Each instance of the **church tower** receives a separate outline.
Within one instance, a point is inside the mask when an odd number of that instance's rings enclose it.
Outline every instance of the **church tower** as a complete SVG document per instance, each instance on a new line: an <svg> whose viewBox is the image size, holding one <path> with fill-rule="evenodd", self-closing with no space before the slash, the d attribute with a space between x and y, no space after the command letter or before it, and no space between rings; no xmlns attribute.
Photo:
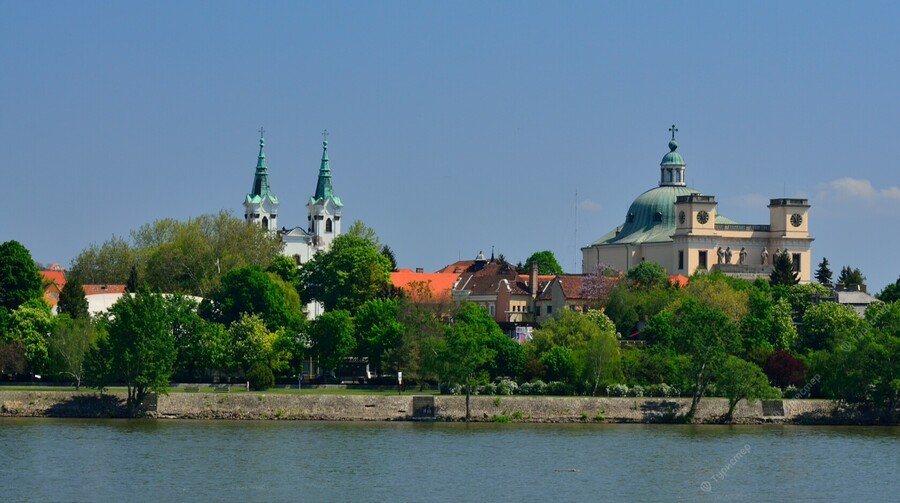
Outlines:
<svg viewBox="0 0 900 503"><path fill-rule="evenodd" d="M341 210L343 205L339 197L334 195L328 153L327 129L323 134L323 151L317 183L316 191L307 204L308 212L308 232L312 236L314 248L327 251L330 247L331 243L336 236L340 235L341 221Z"/></svg>
<svg viewBox="0 0 900 503"><path fill-rule="evenodd" d="M264 149L265 144L264 137L264 129L260 128L260 135L258 160L251 192L247 194L244 202L245 212L245 221L249 224L261 225L264 229L274 232L278 229L277 224L277 216L279 203L277 197L270 192L268 173Z"/></svg>

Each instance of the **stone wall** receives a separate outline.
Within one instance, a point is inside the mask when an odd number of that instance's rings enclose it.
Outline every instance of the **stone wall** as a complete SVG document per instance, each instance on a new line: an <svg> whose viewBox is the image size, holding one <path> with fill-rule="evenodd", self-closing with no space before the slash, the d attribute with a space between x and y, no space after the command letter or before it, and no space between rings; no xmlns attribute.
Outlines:
<svg viewBox="0 0 900 503"><path fill-rule="evenodd" d="M150 416L160 418L205 419L297 419L320 420L424 420L459 421L465 418L465 396L364 395L308 395L253 393L176 393L157 397L155 409L151 408ZM664 422L689 410L690 398L601 398L579 397L489 396L473 396L470 403L472 420L479 421L567 422ZM92 392L60 392L0 391L0 416L117 417L123 415L120 405L125 398L123 393L102 395ZM751 404L740 402L733 419L740 423L855 423L854 418L837 415L832 401L824 400L778 400ZM707 397L701 402L697 417L699 422L717 422L727 409L727 400Z"/></svg>

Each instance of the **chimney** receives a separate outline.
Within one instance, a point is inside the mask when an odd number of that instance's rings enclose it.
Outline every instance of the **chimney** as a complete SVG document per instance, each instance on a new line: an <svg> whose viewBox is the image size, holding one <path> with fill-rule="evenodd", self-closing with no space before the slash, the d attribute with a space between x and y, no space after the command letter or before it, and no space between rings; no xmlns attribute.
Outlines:
<svg viewBox="0 0 900 503"><path fill-rule="evenodd" d="M421 267L417 267L415 270L416 273L424 273L424 268Z"/></svg>
<svg viewBox="0 0 900 503"><path fill-rule="evenodd" d="M538 293L538 265L537 261L532 263L530 277L530 281L531 293L532 299L535 299Z"/></svg>

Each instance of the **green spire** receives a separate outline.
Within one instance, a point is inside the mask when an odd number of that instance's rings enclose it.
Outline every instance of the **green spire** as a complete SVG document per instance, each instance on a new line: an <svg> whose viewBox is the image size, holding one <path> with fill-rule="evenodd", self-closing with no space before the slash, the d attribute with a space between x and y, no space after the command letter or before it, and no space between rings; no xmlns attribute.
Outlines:
<svg viewBox="0 0 900 503"><path fill-rule="evenodd" d="M317 185L314 197L315 200L321 200L330 198L334 198L328 155L328 143L327 139L328 133L326 129L323 133L323 151L318 178Z"/></svg>
<svg viewBox="0 0 900 503"><path fill-rule="evenodd" d="M260 128L259 152L253 186L247 197L248 201L253 202L258 202L268 196L277 204L277 198L270 191L267 166L264 148L265 146L264 133L264 129Z"/></svg>

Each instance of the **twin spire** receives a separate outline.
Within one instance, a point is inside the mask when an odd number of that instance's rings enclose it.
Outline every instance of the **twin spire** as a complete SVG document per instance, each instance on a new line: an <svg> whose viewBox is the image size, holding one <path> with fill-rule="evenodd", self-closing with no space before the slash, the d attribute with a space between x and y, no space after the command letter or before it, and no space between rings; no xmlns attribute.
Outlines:
<svg viewBox="0 0 900 503"><path fill-rule="evenodd" d="M251 191L247 196L248 202L258 202L268 196L277 204L277 199L271 191L269 182L265 151L264 128L260 128L259 153L253 185ZM316 201L334 199L340 204L340 200L334 196L328 153L328 133L326 129L323 133L323 151L315 193L311 200Z"/></svg>

